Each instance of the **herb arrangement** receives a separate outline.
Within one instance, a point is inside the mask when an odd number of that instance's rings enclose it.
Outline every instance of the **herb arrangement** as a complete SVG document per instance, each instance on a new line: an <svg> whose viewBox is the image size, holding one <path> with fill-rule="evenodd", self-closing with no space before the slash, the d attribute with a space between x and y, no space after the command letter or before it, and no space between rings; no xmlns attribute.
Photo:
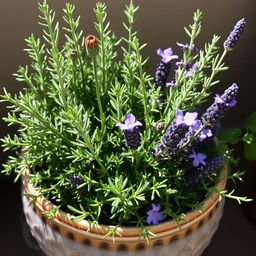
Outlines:
<svg viewBox="0 0 256 256"><path fill-rule="evenodd" d="M60 43L61 28L54 18L55 14L45 2L39 4L40 24L43 28L43 39L37 39L33 34L28 38L26 51L32 60L31 67L20 67L15 75L19 81L27 85L19 95L13 96L5 90L1 100L11 103L9 114L4 120L11 125L19 125L19 134L13 137L7 136L2 139L4 150L16 150L17 154L4 165L4 173L9 174L14 170L17 174L17 179L29 168L31 182L39 189L39 193L58 206L52 211L44 213L52 218L59 208L74 215L75 222L85 219L93 225L100 224L109 224L118 226L141 226L145 239L152 235L147 229L147 224L156 225L165 220L180 221L187 212L201 207L201 202L212 193L242 201L249 201L246 197L233 196L233 192L217 191L212 187L219 179L218 174L224 163L233 161L230 151L224 144L216 145L214 138L220 128L220 121L229 110L236 105L238 86L234 83L221 94L215 96L214 102L210 102L208 108L202 110L201 105L207 100L212 86L217 85L216 75L227 69L223 61L226 54L235 47L246 23L244 18L237 22L234 28L224 43L224 48L219 47L220 37L215 35L201 50L196 47L196 41L201 29L202 12L198 10L194 13L193 22L185 31L189 38L189 43L176 43L181 48L177 56L171 48L157 50L160 59L153 77L147 70L148 59L143 59L142 50L147 44L141 44L134 29L135 18L138 10L131 1L125 10L127 21L123 24L127 32L127 37L118 38L111 31L107 17L105 4L99 2L94 10L96 18L95 27L98 35L87 35L79 29L79 18L74 17L75 7L71 4L66 4L63 17L66 24L64 28L66 41L62 47ZM229 179L241 179L242 172L230 173ZM118 56L117 49L122 51Z"/></svg>

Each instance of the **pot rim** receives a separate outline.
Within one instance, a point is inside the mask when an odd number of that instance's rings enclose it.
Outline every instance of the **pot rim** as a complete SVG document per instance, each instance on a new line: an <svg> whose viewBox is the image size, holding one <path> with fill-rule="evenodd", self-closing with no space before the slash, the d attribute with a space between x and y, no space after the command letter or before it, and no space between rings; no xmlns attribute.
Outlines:
<svg viewBox="0 0 256 256"><path fill-rule="evenodd" d="M164 221L157 225L145 225L145 227L155 234L157 235L161 233L161 236L166 234L166 233L175 235L182 230L198 222L203 219L205 214L213 209L222 198L216 193L215 193L203 200L203 206L201 210L197 210L191 211L184 215L184 222L183 220L179 222L179 226L174 220L168 220ZM108 240L108 239L112 240L112 237L104 237L114 225L97 225L90 229L90 224L88 221L84 220L77 222L72 221L73 215L66 212L62 210L58 210L53 220L46 221L50 224L54 223L73 232L77 232L81 235L85 234L90 237L100 239L103 237ZM118 236L115 237L116 242L120 239L126 238L126 241L137 239L142 236L141 228L139 227L122 226L117 228ZM28 168L22 176L22 182L25 194L39 195L37 189L34 185L29 182L29 178L30 172ZM39 214L42 216L42 212L48 211L57 207L48 200L43 197L38 197L36 201L34 206L39 210ZM214 187L220 190L224 189L227 181L228 168L226 164L221 170L219 174L219 180ZM29 201L33 201L28 196L27 196Z"/></svg>

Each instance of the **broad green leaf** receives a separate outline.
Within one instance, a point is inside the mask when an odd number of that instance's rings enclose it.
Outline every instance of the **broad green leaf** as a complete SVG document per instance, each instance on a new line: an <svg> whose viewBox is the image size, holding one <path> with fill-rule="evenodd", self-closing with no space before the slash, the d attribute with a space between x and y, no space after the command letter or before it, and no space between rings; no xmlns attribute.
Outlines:
<svg viewBox="0 0 256 256"><path fill-rule="evenodd" d="M256 132L256 112L253 112L252 114L247 117L246 121L244 127L245 125L245 128L251 131Z"/></svg>
<svg viewBox="0 0 256 256"><path fill-rule="evenodd" d="M246 159L251 160L256 160L256 145L255 143L253 144L244 144L244 152Z"/></svg>
<svg viewBox="0 0 256 256"><path fill-rule="evenodd" d="M231 129L222 131L219 135L218 138L219 136L220 141L225 142L223 143L237 144L240 139L240 138L242 134L242 133L241 129L237 128L233 128Z"/></svg>

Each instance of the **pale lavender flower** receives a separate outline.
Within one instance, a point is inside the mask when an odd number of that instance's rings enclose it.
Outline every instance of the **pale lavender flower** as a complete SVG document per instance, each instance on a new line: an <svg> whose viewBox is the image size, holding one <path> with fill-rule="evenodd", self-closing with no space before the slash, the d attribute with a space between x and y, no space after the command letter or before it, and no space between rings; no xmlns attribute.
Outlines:
<svg viewBox="0 0 256 256"><path fill-rule="evenodd" d="M204 128L200 134L199 134L198 138L200 142L204 141L206 138L209 138L213 136L212 130L208 128L205 129Z"/></svg>
<svg viewBox="0 0 256 256"><path fill-rule="evenodd" d="M224 104L227 106L232 107L236 105L237 101L234 99L230 102L226 102L222 99L220 95L216 94L214 98L214 101L215 103Z"/></svg>
<svg viewBox="0 0 256 256"><path fill-rule="evenodd" d="M195 169L187 169L185 175L186 183L192 188L197 185L200 184L206 180L210 175L214 173L218 173L219 170L223 165L225 161L225 160L223 156L218 156L208 161L206 165L202 165Z"/></svg>
<svg viewBox="0 0 256 256"><path fill-rule="evenodd" d="M216 96L215 99L214 103L210 106L202 116L203 119L208 123L213 125L214 124L219 123L220 119L223 118L230 108L237 104L235 98L238 92L239 87L234 83L227 89L224 92L221 96Z"/></svg>
<svg viewBox="0 0 256 256"><path fill-rule="evenodd" d="M193 149L192 154L191 153L188 157L193 159L193 165L194 167L198 167L200 164L205 165L206 165L206 162L204 161L207 157L208 156L204 154L199 152L200 153L196 153Z"/></svg>
<svg viewBox="0 0 256 256"><path fill-rule="evenodd" d="M124 133L125 137L125 143L127 148L132 149L137 149L140 145L140 141L139 126L142 126L142 123L136 120L135 116L132 114L127 114L125 118L125 120L124 124L122 123L117 123L116 126L120 128Z"/></svg>
<svg viewBox="0 0 256 256"><path fill-rule="evenodd" d="M172 48L168 48L164 50L163 50L159 48L158 50L157 48L157 54L162 57L161 59L164 63L168 63L175 59L178 59L178 56L173 54Z"/></svg>
<svg viewBox="0 0 256 256"><path fill-rule="evenodd" d="M138 121L137 122L135 116L131 113L132 114L127 114L125 118L124 124L122 123L118 123L117 122L116 127L118 127L122 130L124 131L125 130L133 131L134 128L138 126L142 126L142 123Z"/></svg>
<svg viewBox="0 0 256 256"><path fill-rule="evenodd" d="M146 220L148 224L158 225L160 221L163 221L164 219L164 215L159 212L161 210L161 206L160 205L156 205L152 203L151 206L152 204L152 209L147 212L148 218L147 216L147 220Z"/></svg>
<svg viewBox="0 0 256 256"><path fill-rule="evenodd" d="M169 75L172 63L172 60L176 59L179 57L176 55L174 55L172 49L170 48L163 50L160 49L160 48L157 50L157 54L162 57L160 61L157 66L157 70L156 70L154 78L154 82L157 86L161 86L163 89L166 85L167 79Z"/></svg>
<svg viewBox="0 0 256 256"><path fill-rule="evenodd" d="M175 63L177 67L178 66L184 66L184 60L183 59Z"/></svg>
<svg viewBox="0 0 256 256"><path fill-rule="evenodd" d="M182 111L178 109L176 111L176 118L175 120L177 125L181 125L184 124L188 126L194 125L196 122L196 121L198 114L197 112L187 112L184 117L184 115Z"/></svg>
<svg viewBox="0 0 256 256"><path fill-rule="evenodd" d="M212 129L207 128L205 129L204 129L200 132L198 136L198 140L201 142L206 139L206 138L214 136L213 135L213 134L211 130ZM198 131L202 126L203 125L201 120L196 120L196 122L190 126L192 132L194 132L194 133Z"/></svg>
<svg viewBox="0 0 256 256"><path fill-rule="evenodd" d="M189 45L187 43L185 44L177 42L175 43L180 47L182 51L188 50L189 49ZM194 52L198 52L199 51L198 48L197 49L193 43L192 48L192 49Z"/></svg>
<svg viewBox="0 0 256 256"><path fill-rule="evenodd" d="M183 74L184 77L188 77L193 73L196 71L197 67L197 63L195 63L189 68L190 69Z"/></svg>
<svg viewBox="0 0 256 256"><path fill-rule="evenodd" d="M174 80L171 81L166 83L166 87L169 88L174 87L176 85Z"/></svg>

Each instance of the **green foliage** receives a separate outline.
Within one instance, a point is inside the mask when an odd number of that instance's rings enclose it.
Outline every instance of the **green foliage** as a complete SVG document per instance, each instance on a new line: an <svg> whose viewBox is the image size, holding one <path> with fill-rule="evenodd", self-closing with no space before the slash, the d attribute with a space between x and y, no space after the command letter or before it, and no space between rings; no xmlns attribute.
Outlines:
<svg viewBox="0 0 256 256"><path fill-rule="evenodd" d="M222 131L219 136L219 138L223 143L236 144L239 142L242 142L244 146L244 155L246 159L251 161L256 160L256 112L252 112L247 118L244 125L244 129L235 128Z"/></svg>
<svg viewBox="0 0 256 256"><path fill-rule="evenodd" d="M242 131L238 128L233 128L231 129L222 131L219 135L220 136L218 136L220 140L224 143L237 144L240 139L241 135L242 135Z"/></svg>
<svg viewBox="0 0 256 256"><path fill-rule="evenodd" d="M94 25L97 32L97 56L88 56L84 43L85 34L79 29L80 17L74 17L75 7L71 4L66 4L63 17L65 24L64 30L60 29L59 23L55 21L55 14L45 1L39 4L40 24L43 28L42 38L36 38L33 34L26 39L27 46L25 50L31 59L31 67L20 67L15 75L18 81L26 83L27 87L17 95L11 95L5 88L2 101L11 103L9 114L3 119L10 124L19 126L19 134L12 137L8 135L1 140L5 150L16 150L16 157L10 157L8 163L4 165L4 173L9 174L14 170L19 178L29 166L31 172L30 181L39 188L39 194L53 201L58 207L44 214L52 218L60 208L75 215L74 221L87 220L93 227L99 223L115 225L107 235L115 237L118 227L124 225L136 225L141 227L143 237L147 239L154 234L144 226L146 222L146 215L143 209L149 203L161 204L166 219L173 219L178 223L182 218L183 214L192 209L200 209L202 200L206 197L207 192L217 179L214 175L206 184L206 188L201 185L192 192L186 185L184 179L184 169L182 165L187 161L162 163L152 160L151 151L159 141L164 131L158 131L152 127L152 122L162 122L166 128L172 121L177 108L190 111L205 101L210 94L209 89L219 81L215 79L216 74L227 69L223 62L226 51L219 55L219 36L214 35L211 41L198 53L194 54L192 50L195 41L201 30L202 13L198 10L195 12L192 25L184 29L190 40L188 51L184 51L183 57L185 64L176 74L177 86L167 92L167 101L161 105L156 102L162 95L162 91L153 84L153 77L145 70L149 60L143 58L142 50L146 45L139 41L134 26L138 9L132 2L126 6L125 13L127 20L123 25L128 35L120 39L115 36L107 19L106 7L105 3L97 3L94 11L96 18ZM141 146L136 150L126 149L123 139L123 134L115 127L117 122L122 122L127 113L134 113L137 120L142 122L141 137ZM184 76L186 63L197 63L197 69L188 77ZM84 182L77 187L71 184L69 179L72 175L81 177ZM62 31L66 40L63 46L59 43ZM219 195L232 197L223 192ZM253 121L248 121L250 128ZM234 143L235 133L231 139ZM224 152L228 157L228 149ZM214 149L217 155L218 150Z"/></svg>
<svg viewBox="0 0 256 256"><path fill-rule="evenodd" d="M256 112L254 112L250 114L247 118L245 122L245 125L244 126L246 129L256 133Z"/></svg>

